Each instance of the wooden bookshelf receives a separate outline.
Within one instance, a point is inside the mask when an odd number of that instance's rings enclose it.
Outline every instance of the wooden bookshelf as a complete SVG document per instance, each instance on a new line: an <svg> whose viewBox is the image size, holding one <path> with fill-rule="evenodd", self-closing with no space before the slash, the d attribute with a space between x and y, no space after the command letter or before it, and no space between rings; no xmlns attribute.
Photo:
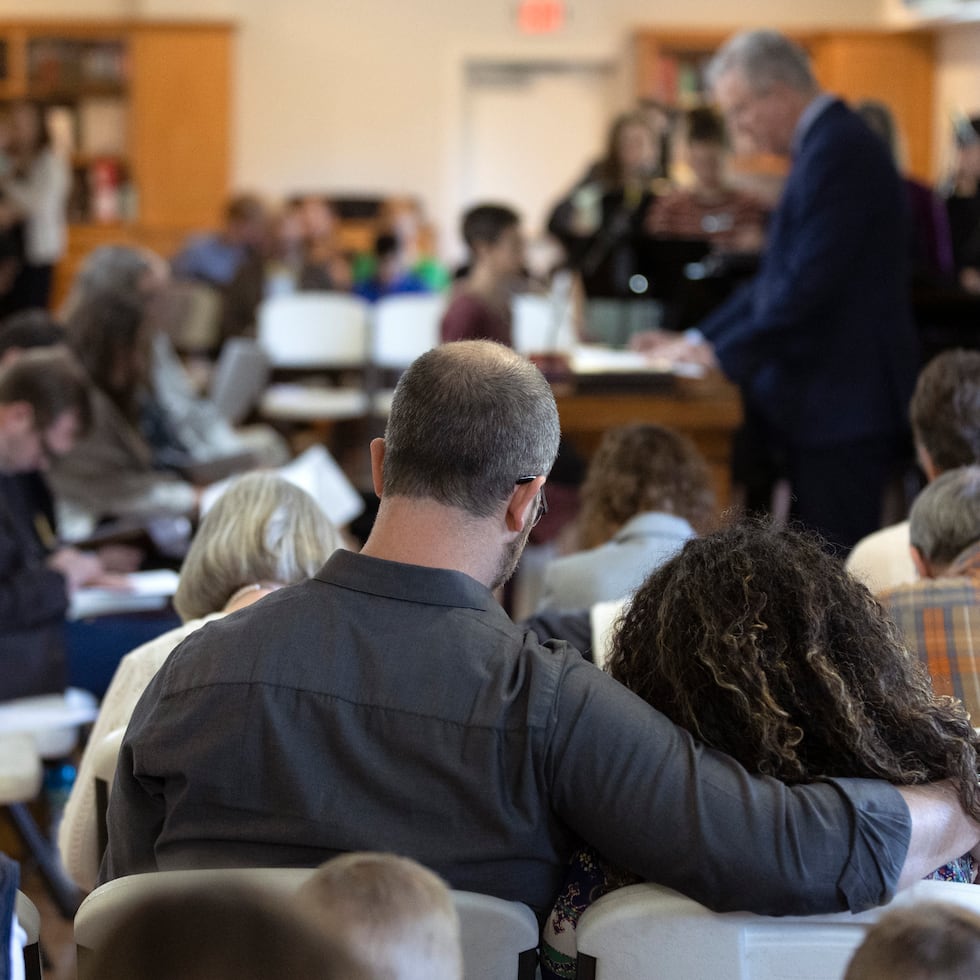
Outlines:
<svg viewBox="0 0 980 980"><path fill-rule="evenodd" d="M232 59L235 28L230 22L116 20L0 20L0 103L29 97L43 103L70 158L73 173L68 253L56 272L55 297L62 295L80 260L94 247L112 241L158 248L168 254L190 231L216 226L229 191ZM96 201L94 184L103 188Z"/></svg>

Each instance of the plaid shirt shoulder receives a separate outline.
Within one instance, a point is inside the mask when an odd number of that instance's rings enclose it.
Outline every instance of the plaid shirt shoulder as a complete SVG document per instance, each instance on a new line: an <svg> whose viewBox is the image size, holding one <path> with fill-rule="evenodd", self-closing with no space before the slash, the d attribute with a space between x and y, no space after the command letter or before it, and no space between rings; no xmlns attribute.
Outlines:
<svg viewBox="0 0 980 980"><path fill-rule="evenodd" d="M925 580L891 589L881 594L880 599L904 635L910 651L919 656L930 672L936 694L954 696L962 700L974 719L980 718L980 544L963 553L952 565L948 577Z"/></svg>

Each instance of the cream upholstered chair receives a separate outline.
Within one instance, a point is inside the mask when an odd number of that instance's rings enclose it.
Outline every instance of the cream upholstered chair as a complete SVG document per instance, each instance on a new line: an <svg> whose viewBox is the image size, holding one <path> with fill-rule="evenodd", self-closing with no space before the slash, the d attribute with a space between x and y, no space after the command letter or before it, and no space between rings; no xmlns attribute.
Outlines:
<svg viewBox="0 0 980 980"><path fill-rule="evenodd" d="M23 950L24 974L26 980L42 980L42 971L40 949L40 915L35 905L26 895L18 891L16 897L15 914L17 923L24 931L26 938Z"/></svg>
<svg viewBox="0 0 980 980"><path fill-rule="evenodd" d="M855 915L847 912L827 915L772 917L743 913L714 913L693 900L662 886L647 883L616 890L600 899L583 913L576 930L579 980L775 980L838 980L869 927L888 909L927 900L958 903L980 913L980 889L973 885L924 880L899 893L890 904Z"/></svg>
<svg viewBox="0 0 980 980"><path fill-rule="evenodd" d="M75 918L74 933L78 957L78 980L96 980L91 973L91 954L107 941L120 915L135 902L165 890L211 883L218 887L246 885L280 894L294 893L314 869L294 868L259 868L255 869L203 869L157 872L124 877L106 883L95 889L82 903ZM531 910L525 905L463 891L453 891L453 896L460 920L465 980L533 980L537 963L538 924Z"/></svg>
<svg viewBox="0 0 980 980"><path fill-rule="evenodd" d="M104 854L107 844L107 809L121 743L125 734L125 726L110 731L98 744L92 746L92 760L95 785L95 817L99 855Z"/></svg>
<svg viewBox="0 0 980 980"><path fill-rule="evenodd" d="M368 414L370 402L364 381L368 362L369 306L359 297L339 293L310 291L269 297L261 302L258 312L258 343L274 372L288 371L313 376L326 371L355 371L361 382L355 385L331 385L318 380L284 382L271 385L260 398L259 413L269 419L290 422L319 422L358 418Z"/></svg>

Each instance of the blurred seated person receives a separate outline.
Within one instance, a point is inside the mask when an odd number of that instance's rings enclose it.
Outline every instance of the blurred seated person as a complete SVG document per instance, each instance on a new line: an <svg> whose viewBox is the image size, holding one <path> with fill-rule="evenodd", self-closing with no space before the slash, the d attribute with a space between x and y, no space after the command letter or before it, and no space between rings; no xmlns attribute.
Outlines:
<svg viewBox="0 0 980 980"><path fill-rule="evenodd" d="M953 172L946 185L946 205L951 235L956 276L961 287L971 293L980 293L980 115L958 121L954 130L955 158Z"/></svg>
<svg viewBox="0 0 980 980"><path fill-rule="evenodd" d="M174 604L184 623L137 648L122 658L104 697L59 828L58 844L66 871L82 889L94 888L101 856L98 852L94 793L93 750L111 731L127 725L136 703L171 651L188 635L206 624L251 604L280 587L309 579L341 544L340 535L310 495L272 473L251 473L238 478L205 515L183 562Z"/></svg>
<svg viewBox="0 0 980 980"><path fill-rule="evenodd" d="M912 507L909 522L910 550L920 580L885 591L878 597L904 634L909 650L917 654L930 673L937 693L960 698L975 719L980 720L980 466L974 465L943 472L919 494Z"/></svg>
<svg viewBox="0 0 980 980"><path fill-rule="evenodd" d="M927 481L934 481L941 473L963 466L980 463L980 351L958 349L945 351L933 358L919 374L909 408L909 414L917 459ZM906 520L874 532L858 542L846 561L847 570L875 592L914 581L918 575L910 553L909 524Z"/></svg>
<svg viewBox="0 0 980 980"><path fill-rule="evenodd" d="M685 116L684 157L694 179L689 187L681 187L653 200L644 227L652 236L703 239L710 242L715 250L742 252L758 252L762 247L768 210L761 200L732 186L726 172L728 145L723 119L712 109L704 107L691 110Z"/></svg>
<svg viewBox="0 0 980 980"><path fill-rule="evenodd" d="M729 753L752 773L769 775L792 785L840 777L881 778L902 786L952 778L965 810L980 818L980 795L976 779L980 741L961 702L935 695L924 665L908 655L901 634L869 592L846 573L838 560L826 553L817 539L759 523L724 530L689 542L638 589L614 635L608 672L708 748ZM578 852L544 932L544 978L574 977L574 928L583 909L607 891L637 881L589 849ZM929 877L972 883L978 863L970 853L933 872Z"/></svg>
<svg viewBox="0 0 980 980"><path fill-rule="evenodd" d="M147 416L144 412L150 402L150 371L153 331L139 302L131 295L118 292L93 292L86 296L67 321L68 341L91 378L93 423L88 433L70 452L53 464L48 477L59 503L84 516L92 527L104 518L147 517L162 514L189 516L196 514L199 489L171 470L161 468L154 451L153 437L146 433L160 422L155 407Z"/></svg>
<svg viewBox="0 0 980 980"><path fill-rule="evenodd" d="M225 290L221 329L223 338L255 335L257 311L262 300L271 296L301 291L349 291L353 283L350 263L341 251L337 239L337 219L332 205L324 198L312 195L290 199L274 219L273 230L264 247L253 252L241 266Z"/></svg>
<svg viewBox="0 0 980 980"><path fill-rule="evenodd" d="M94 249L81 264L60 312L61 319L68 323L75 310L93 295L109 293L126 296L141 309L148 326L151 343L148 378L143 396L143 414L156 420L146 432L157 448L170 454L156 461L165 467L184 462L192 466L197 464L214 469L211 480L255 465L274 466L283 464L290 456L284 440L268 426L258 425L234 429L210 400L197 394L171 342L174 317L181 315L182 304L174 298L167 263L151 250L121 245L108 245ZM82 534L87 533L81 518Z"/></svg>
<svg viewBox="0 0 980 980"><path fill-rule="evenodd" d="M434 292L441 291L449 285L451 278L448 268L433 254L428 225L422 208L416 199L408 198L388 198L382 204L379 217L381 230L396 237L404 264L422 280L428 290Z"/></svg>
<svg viewBox="0 0 980 980"><path fill-rule="evenodd" d="M975 911L950 902L934 901L917 903L888 911L869 930L848 964L843 980L891 980L900 976L905 980L972 980L980 975L980 916Z"/></svg>
<svg viewBox="0 0 980 980"><path fill-rule="evenodd" d="M545 570L543 593L537 609L583 610L599 602L624 598L696 534L704 531L715 515L715 499L707 464L690 439L669 429L653 424L634 424L607 431L590 462L581 491L581 507L577 521L578 543L583 550L554 560Z"/></svg>
<svg viewBox="0 0 980 980"><path fill-rule="evenodd" d="M20 508L25 517L25 523L34 528L38 546L44 550L52 550L58 547L57 518L54 501L43 471L35 470L16 474L0 476L0 490L9 503ZM26 350L59 347L66 347L65 329L46 311L41 309L30 309L13 314L0 322L0 370L15 362ZM121 544L109 544L95 549L105 571L128 572L138 569L143 554L138 548Z"/></svg>
<svg viewBox="0 0 980 980"><path fill-rule="evenodd" d="M268 227L267 209L260 198L251 194L241 194L230 199L225 206L223 228L219 231L192 237L170 261L171 271L176 279L197 281L219 288L227 287L245 260L264 243Z"/></svg>
<svg viewBox="0 0 980 980"><path fill-rule="evenodd" d="M269 980L277 977L292 980L389 980L383 974L365 971L349 959L345 951L284 905L282 895L244 885L176 882L164 882L151 894L124 907L115 926L90 959L90 975L101 980Z"/></svg>
<svg viewBox="0 0 980 980"><path fill-rule="evenodd" d="M513 345L511 302L524 280L524 243L518 214L507 206L487 203L476 206L465 212L462 223L462 236L469 251L469 266L467 274L454 285L449 304L441 323L440 333L442 342L482 339L493 340L508 346Z"/></svg>
<svg viewBox="0 0 980 980"><path fill-rule="evenodd" d="M63 691L67 677L64 640L64 619L72 591L83 585L99 582L105 573L97 557L41 541L34 522L35 514L0 483L0 700ZM71 451L77 440L83 436L90 421L88 382L82 369L66 350L33 350L0 370L0 473L4 478L19 473L42 471L58 457Z"/></svg>
<svg viewBox="0 0 980 980"><path fill-rule="evenodd" d="M407 265L397 236L390 233L384 233L376 237L374 245L373 260L369 274L354 282L353 292L370 302L375 302L382 297L399 294L416 294L430 291L422 278Z"/></svg>
<svg viewBox="0 0 980 980"><path fill-rule="evenodd" d="M910 255L913 285L939 285L952 282L954 278L953 248L948 215L943 200L927 185L905 174L904 183L907 194L912 225ZM887 105L877 100L864 100L855 105L855 110L873 131L881 137L889 148L898 168L903 169L897 127L893 114Z"/></svg>
<svg viewBox="0 0 980 980"><path fill-rule="evenodd" d="M287 261L296 273L296 287L300 290L323 290L346 291L353 287L350 262L343 253L339 239L339 219L332 203L323 196L307 195L290 201L286 210L297 218L299 230L299 238L291 243L296 250L295 254L288 257Z"/></svg>
<svg viewBox="0 0 980 980"><path fill-rule="evenodd" d="M350 852L323 863L297 891L292 905L299 915L313 922L322 934L347 951L352 960L388 980L462 980L463 968L459 920L450 889L440 877L412 859L387 853Z"/></svg>

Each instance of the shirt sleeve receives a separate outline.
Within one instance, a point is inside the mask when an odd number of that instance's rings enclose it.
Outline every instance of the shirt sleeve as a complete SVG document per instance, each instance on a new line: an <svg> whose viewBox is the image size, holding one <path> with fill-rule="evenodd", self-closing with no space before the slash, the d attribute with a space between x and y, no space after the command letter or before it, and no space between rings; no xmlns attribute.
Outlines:
<svg viewBox="0 0 980 980"><path fill-rule="evenodd" d="M873 780L832 780L791 788L771 778L752 776L730 757L696 744L691 736L606 675L596 677L594 668L572 660L557 691L549 767L556 811L579 835L612 862L688 895L716 911L747 910L762 914L811 914L845 910L859 911L888 901L893 895L911 838L909 808L893 786Z"/></svg>

